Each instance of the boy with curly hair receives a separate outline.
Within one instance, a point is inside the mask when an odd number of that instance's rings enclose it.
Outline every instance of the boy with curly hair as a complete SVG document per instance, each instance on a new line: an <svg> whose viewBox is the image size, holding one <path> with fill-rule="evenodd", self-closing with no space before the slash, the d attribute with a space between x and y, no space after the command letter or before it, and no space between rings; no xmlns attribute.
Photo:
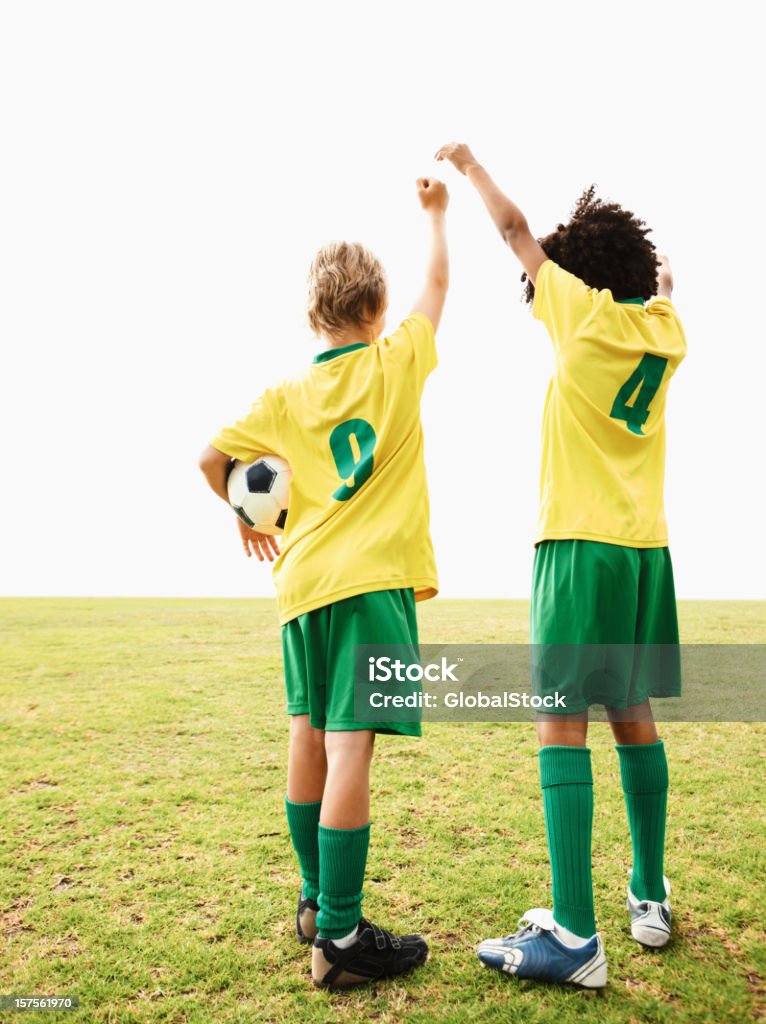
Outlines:
<svg viewBox="0 0 766 1024"><path fill-rule="evenodd" d="M538 714L539 764L552 877L553 910L528 910L515 934L481 943L477 953L484 964L519 977L602 988L607 982L606 960L595 922L591 874L593 791L590 752L586 745L589 705L605 704L616 742L633 846L633 867L627 898L633 937L645 946L662 947L669 940L671 915L663 863L668 775L665 751L654 724L649 699L680 694L677 614L663 503L666 398L669 381L687 352L684 331L670 299L673 284L667 259L658 260L643 221L615 203L600 201L591 187L583 194L569 222L538 241L518 207L506 197L464 144L448 144L436 156L448 160L474 184L506 243L520 260L533 315L545 324L554 346L555 371L548 390L543 421L540 518L535 551L531 608L531 641L540 660L534 680L537 691L556 690L566 698L565 714Z"/></svg>
<svg viewBox="0 0 766 1024"><path fill-rule="evenodd" d="M304 376L266 391L243 419L223 430L204 451L199 463L213 491L227 501L226 482L232 459L250 462L266 452L284 457L293 470L283 550L236 519L246 554L273 561L282 637L290 733L286 806L287 821L302 875L295 929L300 942L312 943L312 974L315 985L337 989L405 973L426 961L428 946L420 935L395 936L362 917L361 907L369 838L369 775L375 732L420 735L418 722L363 723L354 716L354 648L360 644L405 644L417 659L418 635L415 602L435 596L438 584L431 540L420 406L425 381L437 364L435 338L448 288L448 260L445 227L448 193L442 182L427 178L418 180L418 197L431 222L432 240L425 285L412 311L392 334L383 335L388 300L386 275L379 261L361 244L333 242L316 255L309 274L309 322L325 346Z"/></svg>

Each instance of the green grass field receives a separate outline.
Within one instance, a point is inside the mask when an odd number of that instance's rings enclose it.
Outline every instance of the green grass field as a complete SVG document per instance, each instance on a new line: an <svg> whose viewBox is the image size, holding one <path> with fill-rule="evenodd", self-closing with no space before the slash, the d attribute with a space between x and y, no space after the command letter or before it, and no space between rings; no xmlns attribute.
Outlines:
<svg viewBox="0 0 766 1024"><path fill-rule="evenodd" d="M609 960L610 983L604 992L542 987L481 970L472 948L481 938L510 931L525 908L551 903L533 729L529 725L433 724L421 741L380 737L373 772L373 826L365 904L367 915L385 926L421 930L432 944L429 964L406 980L336 995L316 991L310 983L310 953L293 939L293 915L298 878L283 815L287 722L284 712L277 626L272 602L235 600L0 600L3 626L0 686L0 993L79 994L79 1015L46 1013L43 1021L146 1022L511 1022L742 1022L765 1017L764 726L676 724L662 726L672 766L667 859L677 917L674 942L661 954L644 951L630 940L623 903L630 849L618 769L607 726L594 724L591 732L596 788L593 865L598 917ZM437 601L422 607L423 641L526 641L525 602ZM681 607L683 639L688 642L764 642L764 604L698 602Z"/></svg>

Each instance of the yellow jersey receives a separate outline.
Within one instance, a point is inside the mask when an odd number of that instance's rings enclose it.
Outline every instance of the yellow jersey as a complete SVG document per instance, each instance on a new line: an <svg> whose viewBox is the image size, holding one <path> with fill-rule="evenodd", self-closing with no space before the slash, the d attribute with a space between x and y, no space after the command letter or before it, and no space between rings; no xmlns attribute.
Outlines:
<svg viewBox="0 0 766 1024"><path fill-rule="evenodd" d="M645 306L642 300L616 301L609 290L594 290L549 259L541 266L535 285L533 315L546 325L555 349L555 370L549 386L543 415L540 517L536 543L549 539L583 539L640 548L665 547L668 542L663 500L665 457L665 407L669 382L686 353L686 339L677 312L669 299L659 297Z"/></svg>
<svg viewBox="0 0 766 1024"><path fill-rule="evenodd" d="M436 596L438 585L431 535L420 404L424 383L437 363L434 328L427 316L416 312L405 319L395 332L370 344L355 344L319 353L305 375L266 391L243 419L223 430L210 444L233 459L249 462L268 452L284 457L292 469L288 514L280 553L273 570L282 624L306 612L358 594L387 589L414 588L416 601Z"/></svg>

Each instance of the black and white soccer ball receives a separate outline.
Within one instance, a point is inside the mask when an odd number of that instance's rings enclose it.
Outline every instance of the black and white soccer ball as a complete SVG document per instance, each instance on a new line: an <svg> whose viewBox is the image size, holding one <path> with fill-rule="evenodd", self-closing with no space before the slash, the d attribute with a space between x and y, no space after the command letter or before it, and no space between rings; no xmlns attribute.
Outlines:
<svg viewBox="0 0 766 1024"><path fill-rule="evenodd" d="M227 484L229 501L238 517L250 528L262 534L277 535L283 533L288 511L289 490L292 473L288 463L280 457L267 454L250 464L236 461L230 472Z"/></svg>

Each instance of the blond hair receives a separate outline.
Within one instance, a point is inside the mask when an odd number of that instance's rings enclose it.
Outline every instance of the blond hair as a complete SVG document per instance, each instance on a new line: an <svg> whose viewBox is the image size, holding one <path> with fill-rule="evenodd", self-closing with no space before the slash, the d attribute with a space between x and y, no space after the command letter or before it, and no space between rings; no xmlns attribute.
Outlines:
<svg viewBox="0 0 766 1024"><path fill-rule="evenodd" d="M387 282L383 266L371 252L359 243L336 241L324 246L313 259L308 278L309 287L308 318L311 329L318 335L331 335L373 323L387 306Z"/></svg>

